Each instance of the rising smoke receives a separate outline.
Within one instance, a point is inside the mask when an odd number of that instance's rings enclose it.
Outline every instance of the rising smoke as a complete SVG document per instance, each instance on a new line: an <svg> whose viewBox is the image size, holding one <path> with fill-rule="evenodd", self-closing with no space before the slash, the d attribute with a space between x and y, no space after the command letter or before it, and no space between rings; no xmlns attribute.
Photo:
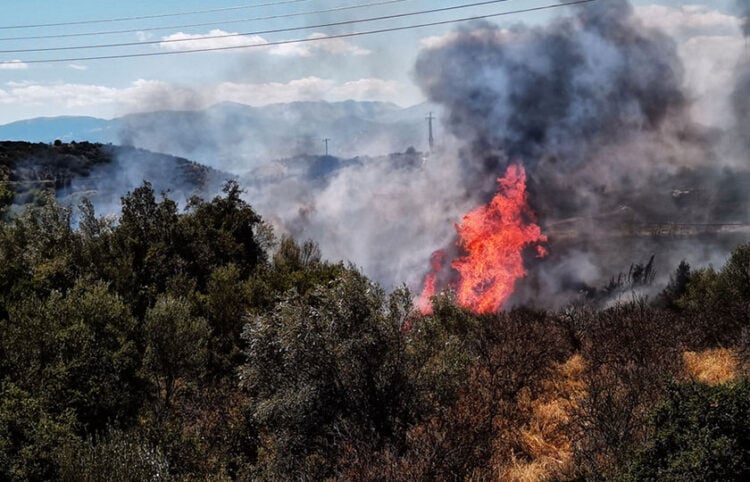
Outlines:
<svg viewBox="0 0 750 482"><path fill-rule="evenodd" d="M422 281L426 261L435 248L450 243L454 232L453 224L464 213L475 207L479 201L454 180L461 176L462 166L454 154L426 159L418 151L387 156L349 160L323 176L315 176L316 168L298 168L279 162L278 169L264 173L273 179L263 179L257 171L245 177L242 184L248 188L247 196L254 206L282 232L299 239L311 238L319 243L324 257L334 260L351 260L371 277L389 288L405 283L416 289Z"/></svg>
<svg viewBox="0 0 750 482"><path fill-rule="evenodd" d="M94 204L97 214L103 216L118 215L120 211L122 197L143 185L144 181L149 181L157 197L164 194L184 207L191 196L211 197L220 192L221 184L234 177L227 173L210 169L188 160L128 147L112 146L104 146L103 150L112 162L95 164L88 175L74 178L70 186L58 192L57 196L64 205L75 207L86 197Z"/></svg>
<svg viewBox="0 0 750 482"><path fill-rule="evenodd" d="M740 159L747 154L750 84L747 56L740 61L735 77L733 129L726 131L701 127L691 116L692 97L685 89L684 69L675 41L660 31L643 26L627 1L600 1L572 8L572 15L540 27L516 26L505 30L484 22L462 27L420 52L413 74L428 99L442 108L443 145L429 156L417 152L345 161L333 158L301 157L253 169L241 179L249 201L283 233L319 242L325 258L350 260L387 288L403 282L418 291L433 251L449 247L449 256L456 256L454 224L466 213L489 200L509 163L522 162L528 174L529 202L550 242L547 259L527 258L528 276L511 302L563 303L585 286L605 283L611 276L656 254L658 272L663 281L684 257L693 265L721 264L729 249L748 235L646 236L653 223L747 223L750 175ZM250 128L235 140L225 135L232 119L216 108L219 152L241 158ZM197 136L185 136L186 150L203 149L206 143L188 144L207 135L196 131ZM370 149L386 153L394 144L385 138ZM222 168L223 154L215 165Z"/></svg>
<svg viewBox="0 0 750 482"><path fill-rule="evenodd" d="M448 113L447 128L465 144L459 152L465 168L461 179L467 189L487 198L492 192L492 180L511 162L522 162L530 174L530 201L550 236L551 258L534 264L531 276L517 295L519 300L546 300L597 281L657 252L665 275L683 256L695 264L719 263L736 238L715 236L666 239L645 237L644 226L672 223L747 223L748 173L728 171L730 163L715 155L717 144L733 134L718 134L698 126L691 117L689 97L684 90L683 67L675 42L657 29L643 27L627 1L607 1L575 7L575 14L542 27L517 26L506 31L485 23L461 28L438 47L423 51L416 64L416 79L431 100L444 105ZM749 75L742 69L734 96L738 125L747 130Z"/></svg>
<svg viewBox="0 0 750 482"><path fill-rule="evenodd" d="M736 9L738 13L742 20L742 28L743 34L746 38L750 36L750 3L746 0L735 0Z"/></svg>
<svg viewBox="0 0 750 482"><path fill-rule="evenodd" d="M461 30L447 45L423 52L416 65L417 80L431 99L445 105L449 113L447 124L453 134L467 143L462 153L469 174L464 181L481 190L511 161L522 161L546 194L550 189L564 196L536 195L536 208L556 218L605 211L607 206L617 207L608 196L625 182L635 187L657 172L673 172L681 166L695 165L707 159L706 149L687 112L689 105L682 90L682 66L673 41L658 31L641 27L627 2L600 2L579 7L576 16L540 28L517 27L506 32L490 24L472 25Z"/></svg>
<svg viewBox="0 0 750 482"><path fill-rule="evenodd" d="M729 249L744 235L649 237L647 225L654 223L732 223L749 221L746 206L750 175L736 169L736 161L715 154L719 143L734 143L739 136L701 128L691 117L691 99L684 86L683 65L674 40L656 29L643 27L628 2L610 1L577 6L573 15L542 27L517 26L507 30L479 22L457 30L420 54L413 74L429 100L443 107L442 120L451 140L445 147L422 160L403 155L346 164L321 180L280 165L275 181L252 183L248 198L295 237L316 239L329 259L350 259L387 287L403 281L417 290L434 250L448 247L450 256L456 256L454 226L465 213L489 200L496 188L496 181L510 162L522 162L529 172L529 200L550 240L550 256L544 260L526 259L530 274L510 302L565 303L583 287L605 283L613 275L655 254L662 282L684 257L693 265L721 264Z"/></svg>
<svg viewBox="0 0 750 482"><path fill-rule="evenodd" d="M745 40L745 50L743 55L737 66L735 87L732 96L732 103L736 119L736 135L740 142L740 152L745 154L743 161L747 162L750 161L747 154L750 150L750 53L748 50L748 42L750 42L750 3L746 0L736 0L738 14L743 18L742 29Z"/></svg>

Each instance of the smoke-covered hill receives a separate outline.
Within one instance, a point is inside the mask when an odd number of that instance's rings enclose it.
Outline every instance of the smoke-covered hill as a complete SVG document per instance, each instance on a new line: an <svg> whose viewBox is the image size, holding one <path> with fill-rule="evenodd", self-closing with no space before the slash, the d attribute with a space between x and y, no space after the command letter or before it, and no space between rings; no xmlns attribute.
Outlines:
<svg viewBox="0 0 750 482"><path fill-rule="evenodd" d="M86 142L56 143L52 144L5 141L0 143L0 177L4 189L11 192L14 205L19 206L39 201L46 192L54 191L63 204L77 204L83 196L89 197L101 214L118 211L120 197L146 181L151 182L156 192L170 192L170 197L181 201L193 194L209 194L214 192L222 181L232 176L186 159L135 148Z"/></svg>
<svg viewBox="0 0 750 482"><path fill-rule="evenodd" d="M236 172L243 172L269 160L324 152L323 138L330 138L331 153L344 157L384 154L427 145L425 114L439 109L427 104L404 108L391 103L346 101L333 103L323 102L297 102L256 107L233 103L221 103L204 110L192 111L164 111L133 114L109 120L86 117L64 117L31 119L0 126L0 139L51 142L57 139L123 144L189 158L216 168Z"/></svg>

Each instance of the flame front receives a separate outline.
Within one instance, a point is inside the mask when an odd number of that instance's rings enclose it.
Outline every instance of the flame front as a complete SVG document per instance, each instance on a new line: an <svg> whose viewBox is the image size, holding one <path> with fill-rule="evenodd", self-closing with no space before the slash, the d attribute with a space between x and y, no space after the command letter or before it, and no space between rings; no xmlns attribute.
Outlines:
<svg viewBox="0 0 750 482"><path fill-rule="evenodd" d="M431 272L426 275L424 282L423 290L417 302L417 308L424 314L432 314L432 309L431 299L435 294L437 289L438 275L442 270L444 259L446 255L445 251L440 250L435 252L431 256Z"/></svg>
<svg viewBox="0 0 750 482"><path fill-rule="evenodd" d="M527 202L526 175L523 166L514 164L508 167L504 177L498 179L499 191L488 205L479 207L465 215L456 229L459 239L457 244L465 254L451 262L451 266L458 274L457 280L449 284L455 290L458 303L476 313L491 313L499 311L514 290L516 281L526 275L522 253L526 247L536 245L538 256L546 256L546 249L539 244L547 241L547 236L543 235ZM427 314L431 312L430 298L436 293L438 276L443 266L444 251L437 251L432 257L432 270L425 279L425 286L417 304L422 313Z"/></svg>

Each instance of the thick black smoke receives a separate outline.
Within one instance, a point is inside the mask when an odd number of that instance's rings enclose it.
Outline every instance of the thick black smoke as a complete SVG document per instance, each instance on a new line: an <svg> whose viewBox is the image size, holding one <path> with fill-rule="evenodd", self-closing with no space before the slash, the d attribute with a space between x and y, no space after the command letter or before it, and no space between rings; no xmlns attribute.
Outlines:
<svg viewBox="0 0 750 482"><path fill-rule="evenodd" d="M683 70L674 42L659 31L643 28L634 17L632 7L626 2L598 2L578 8L576 15L539 28L517 27L505 32L489 24L473 25L461 30L443 46L423 51L416 65L416 79L431 100L445 105L449 113L447 124L453 134L468 145L464 155L468 165L469 183L476 183L478 188L493 187L484 180L500 173L507 162L520 160L546 188L568 189L569 177L588 169L578 180L594 182L589 188L576 187L577 200L582 201L626 178L651 175L655 167L671 169L705 157L700 141L688 121L688 103L682 90Z"/></svg>
<svg viewBox="0 0 750 482"><path fill-rule="evenodd" d="M684 90L683 66L673 39L660 31L642 25L628 1L601 1L573 7L573 15L540 27L517 26L506 31L489 24L474 24L458 30L419 56L415 71L416 80L431 101L444 105L447 115L446 128L465 145L461 152L467 188L488 197L494 189L494 180L509 162L522 162L530 175L530 201L550 237L551 257L535 267L526 285L547 298L564 290L567 279L570 286L600 281L605 273L613 274L656 253L664 277L684 256L695 264L720 263L732 241L710 236L701 238L689 234L704 228L683 228L679 241L645 236L651 225L748 222L747 191L750 175L728 170L713 152L723 134L697 127L690 115L691 102ZM750 112L747 93L750 77L744 77L735 91L738 120Z"/></svg>
<svg viewBox="0 0 750 482"><path fill-rule="evenodd" d="M606 2L584 7L577 18L558 22L549 27L533 29L518 28L506 33L489 24L474 25L460 32L457 38L443 48L428 50L418 59L417 79L431 99L446 104L450 109L449 123L454 133L476 143L477 154L484 155L488 149L500 148L507 156L533 162L543 156L553 155L573 164L583 161L604 139L638 130L658 128L671 112L683 110L686 106L680 86L682 71L674 44L659 32L635 28L630 5L619 2Z"/></svg>

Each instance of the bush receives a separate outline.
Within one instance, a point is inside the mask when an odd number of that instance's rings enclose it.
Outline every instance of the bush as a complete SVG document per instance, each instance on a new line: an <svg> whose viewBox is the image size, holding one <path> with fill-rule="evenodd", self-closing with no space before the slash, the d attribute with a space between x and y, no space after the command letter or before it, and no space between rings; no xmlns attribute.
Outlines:
<svg viewBox="0 0 750 482"><path fill-rule="evenodd" d="M77 440L68 442L61 447L56 458L59 468L59 480L66 482L94 482L104 480L115 482L156 482L170 480L169 463L159 449L133 435L129 435L121 432L113 432L98 441L91 439L84 441Z"/></svg>
<svg viewBox="0 0 750 482"><path fill-rule="evenodd" d="M382 290L354 270L350 270L326 286L320 286L305 297L291 291L269 314L256 317L246 325L243 336L247 346L247 362L240 370L241 383L253 399L253 415L258 425L261 442L258 464L259 476L267 480L317 480L332 476L346 440L365 441L378 445L398 435L408 420L410 389L404 363L403 320L410 310L409 298L395 293L388 300Z"/></svg>
<svg viewBox="0 0 750 482"><path fill-rule="evenodd" d="M714 386L692 383L670 386L665 400L654 412L652 417L653 433L646 445L621 478L630 481L671 481L750 480L750 384L747 379L734 384Z"/></svg>

